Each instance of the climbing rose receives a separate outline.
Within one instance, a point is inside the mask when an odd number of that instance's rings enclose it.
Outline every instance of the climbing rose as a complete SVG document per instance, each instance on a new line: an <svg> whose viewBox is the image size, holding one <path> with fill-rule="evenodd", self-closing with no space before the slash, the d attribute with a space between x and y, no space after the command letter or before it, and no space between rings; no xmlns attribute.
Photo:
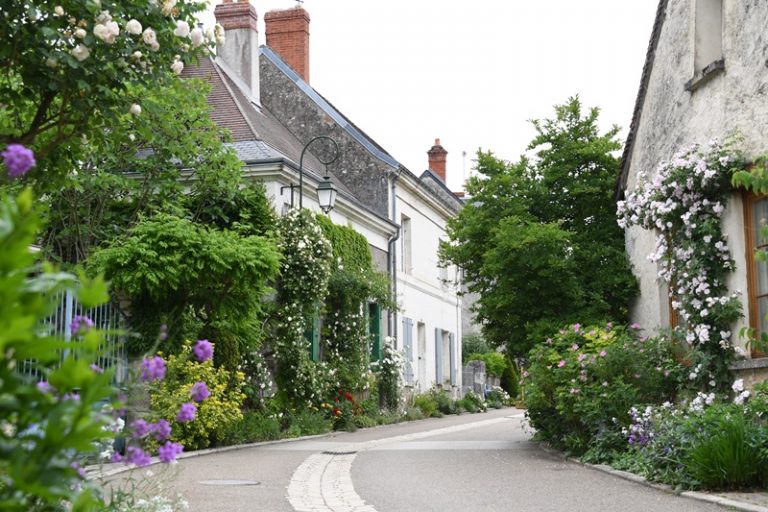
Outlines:
<svg viewBox="0 0 768 512"><path fill-rule="evenodd" d="M9 176L13 178L23 175L32 167L36 164L33 152L21 144L9 144L6 149L1 153Z"/></svg>
<svg viewBox="0 0 768 512"><path fill-rule="evenodd" d="M176 28L174 34L179 37L185 37L189 36L190 32L190 28L188 22L179 19L176 23Z"/></svg>
<svg viewBox="0 0 768 512"><path fill-rule="evenodd" d="M195 404L191 402L186 403L182 404L176 418L177 422L186 422L191 421L195 419L196 413L197 408Z"/></svg>
<svg viewBox="0 0 768 512"><path fill-rule="evenodd" d="M196 357L199 362L204 362L211 359L213 355L213 345L206 339L198 340L193 350Z"/></svg>
<svg viewBox="0 0 768 512"><path fill-rule="evenodd" d="M134 35L138 35L142 33L142 27L140 22L134 19L132 19L126 23L126 31L130 34Z"/></svg>

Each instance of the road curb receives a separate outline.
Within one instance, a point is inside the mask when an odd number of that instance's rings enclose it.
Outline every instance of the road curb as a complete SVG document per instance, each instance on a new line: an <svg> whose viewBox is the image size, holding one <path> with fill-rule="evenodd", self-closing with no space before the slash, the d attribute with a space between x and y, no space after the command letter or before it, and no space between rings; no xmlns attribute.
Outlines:
<svg viewBox="0 0 768 512"><path fill-rule="evenodd" d="M590 469L612 475L622 479L648 487L670 494L704 502L716 504L723 507L728 507L732 510L743 512L768 512L768 507L765 507L721 496L712 495L696 491L677 491L670 485L652 482L641 476L633 473L615 469L607 465L586 463L576 459L567 456L561 452L552 448L545 443L539 441L538 446L547 453L561 458L565 461L575 463Z"/></svg>

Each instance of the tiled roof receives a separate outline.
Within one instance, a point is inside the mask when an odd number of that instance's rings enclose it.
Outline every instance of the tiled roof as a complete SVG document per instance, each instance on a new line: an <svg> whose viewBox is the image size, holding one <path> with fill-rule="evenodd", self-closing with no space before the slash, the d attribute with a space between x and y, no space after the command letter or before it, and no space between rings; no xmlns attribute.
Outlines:
<svg viewBox="0 0 768 512"><path fill-rule="evenodd" d="M614 196L617 200L622 198L626 187L631 159L636 133L639 125L643 107L657 48L666 14L668 0L660 0L658 5L652 33L647 52L642 74L638 93L628 135L626 140L621 162L621 171L617 181Z"/></svg>
<svg viewBox="0 0 768 512"><path fill-rule="evenodd" d="M229 130L235 142L258 139L258 135L254 133L221 79L212 59L202 56L197 64L185 67L181 76L185 78L198 78L211 84L212 89L208 97L208 101L212 108L210 118L220 126Z"/></svg>

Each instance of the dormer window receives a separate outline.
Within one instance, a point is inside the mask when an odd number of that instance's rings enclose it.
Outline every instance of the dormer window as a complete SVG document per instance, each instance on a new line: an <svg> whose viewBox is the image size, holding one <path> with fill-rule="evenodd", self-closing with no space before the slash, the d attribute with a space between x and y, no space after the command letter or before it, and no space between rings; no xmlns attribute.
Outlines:
<svg viewBox="0 0 768 512"><path fill-rule="evenodd" d="M686 90L693 91L724 69L723 46L723 0L694 0L694 77L686 83Z"/></svg>

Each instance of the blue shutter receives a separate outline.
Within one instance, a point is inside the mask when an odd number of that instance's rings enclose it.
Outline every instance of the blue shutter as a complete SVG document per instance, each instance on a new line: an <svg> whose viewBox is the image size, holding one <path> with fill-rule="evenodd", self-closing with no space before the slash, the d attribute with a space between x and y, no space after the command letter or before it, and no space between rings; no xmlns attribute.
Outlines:
<svg viewBox="0 0 768 512"><path fill-rule="evenodd" d="M435 332L435 351L436 385L442 385L443 381L443 371L442 360L443 356L442 337L442 333L440 329L436 327Z"/></svg>
<svg viewBox="0 0 768 512"><path fill-rule="evenodd" d="M457 358L457 349L455 341L455 337L453 333L449 333L449 338L450 364L450 382L452 386L457 386L457 370L456 366Z"/></svg>
<svg viewBox="0 0 768 512"><path fill-rule="evenodd" d="M413 323L411 319L404 317L402 322L403 326L403 344L405 351L405 363L404 372L405 384L409 386L413 385L413 340L412 331Z"/></svg>

